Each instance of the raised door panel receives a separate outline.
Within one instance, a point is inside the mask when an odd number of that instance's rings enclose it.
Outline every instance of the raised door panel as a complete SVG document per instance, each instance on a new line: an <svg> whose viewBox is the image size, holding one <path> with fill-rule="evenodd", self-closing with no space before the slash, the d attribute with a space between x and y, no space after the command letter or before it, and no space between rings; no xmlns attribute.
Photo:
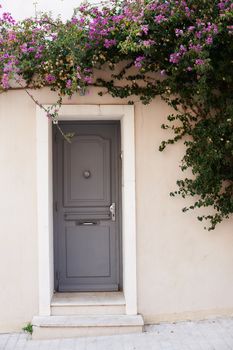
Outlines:
<svg viewBox="0 0 233 350"><path fill-rule="evenodd" d="M111 165L110 160L110 141L97 136L77 136L73 138L72 143L64 142L64 207L110 206L110 169Z"/></svg>
<svg viewBox="0 0 233 350"><path fill-rule="evenodd" d="M72 277L78 278L83 277L87 278L94 277L110 277L110 227L97 225L95 226L85 226L67 227L66 232L66 250L67 272L67 278Z"/></svg>

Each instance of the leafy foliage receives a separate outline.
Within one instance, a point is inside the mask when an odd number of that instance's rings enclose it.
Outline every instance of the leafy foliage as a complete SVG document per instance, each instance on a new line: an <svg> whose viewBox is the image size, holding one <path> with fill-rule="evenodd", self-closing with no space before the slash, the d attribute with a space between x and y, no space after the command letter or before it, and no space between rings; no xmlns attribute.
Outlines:
<svg viewBox="0 0 233 350"><path fill-rule="evenodd" d="M32 335L33 331L33 325L30 323L29 323L24 327L22 328L24 332L28 333Z"/></svg>
<svg viewBox="0 0 233 350"><path fill-rule="evenodd" d="M48 86L59 94L58 104L47 114L56 122L59 106L62 102L62 95L71 95L78 92L83 93L89 85L99 86L105 89L114 97L127 98L130 104L133 96L137 95L145 105L158 95L175 111L161 128L174 130L174 137L162 143L160 147L161 152L167 145L182 139L186 148L181 167L184 172L189 168L194 175L177 181L178 190L170 195L194 196L194 204L183 211L210 206L210 214L197 217L210 221L209 229L214 229L216 225L233 212L233 0L137 0L116 0L107 5L103 4L99 7L85 3L75 10L73 17L64 24L60 19L54 20L46 14L36 19L27 19L21 22L15 22L9 14L3 13L0 19L0 90L5 91L13 87L13 79L20 88L40 88ZM107 66L112 73L109 79L95 79L95 71ZM116 69L120 63L125 65L120 72Z"/></svg>

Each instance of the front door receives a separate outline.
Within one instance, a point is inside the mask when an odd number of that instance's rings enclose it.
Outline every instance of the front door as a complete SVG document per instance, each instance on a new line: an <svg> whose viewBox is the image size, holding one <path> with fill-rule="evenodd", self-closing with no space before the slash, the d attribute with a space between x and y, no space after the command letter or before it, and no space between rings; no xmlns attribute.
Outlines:
<svg viewBox="0 0 233 350"><path fill-rule="evenodd" d="M60 126L64 133L74 133L71 143L67 142L55 125L53 129L54 141L53 153L54 181L54 233L55 261L55 289L60 292L64 291L117 291L120 287L120 193L120 178L120 127L119 122L60 122Z"/></svg>

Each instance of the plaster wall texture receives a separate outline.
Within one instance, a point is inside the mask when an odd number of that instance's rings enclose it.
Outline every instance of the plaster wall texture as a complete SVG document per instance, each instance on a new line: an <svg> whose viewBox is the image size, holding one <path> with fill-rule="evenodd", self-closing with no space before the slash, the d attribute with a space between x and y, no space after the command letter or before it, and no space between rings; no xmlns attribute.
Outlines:
<svg viewBox="0 0 233 350"><path fill-rule="evenodd" d="M171 199L168 193L175 188L175 182L182 174L178 166L183 153L182 143L170 147L163 153L158 152L158 147L161 141L170 135L159 127L169 112L168 107L158 98L146 107L136 100L135 107L136 164L137 260L138 311L142 314L146 323L192 319L200 319L212 316L233 315L233 259L232 248L233 244L232 219L223 223L213 232L204 231L203 226L195 217L195 213L182 214L181 208L189 202L179 198ZM1 196L0 209L0 332L20 330L23 325L30 321L34 315L38 314L38 281L36 195L36 112L35 105L23 91L12 91L0 95L0 192ZM107 95L99 97L94 88L89 95L75 97L65 100L64 104L125 104L124 100L114 99ZM41 103L50 104L56 100L56 95L45 89L32 93Z"/></svg>
<svg viewBox="0 0 233 350"><path fill-rule="evenodd" d="M37 243L36 220L36 180L35 137L35 118L32 117L35 113L35 107L33 103L21 93L8 94L1 94L0 101L0 332L9 331L21 328L22 324L30 320L31 316L37 309L38 300L37 273Z"/></svg>

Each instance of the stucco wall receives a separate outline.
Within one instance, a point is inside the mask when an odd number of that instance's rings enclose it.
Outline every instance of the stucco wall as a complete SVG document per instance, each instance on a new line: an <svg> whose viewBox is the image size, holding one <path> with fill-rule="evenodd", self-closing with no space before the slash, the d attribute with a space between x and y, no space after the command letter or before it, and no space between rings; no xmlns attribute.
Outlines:
<svg viewBox="0 0 233 350"><path fill-rule="evenodd" d="M35 134L35 105L22 93L11 93L7 94L1 94L0 99L0 331L4 331L20 329L22 324L30 320L32 314L36 312L38 303L37 299L37 243L36 220L36 189Z"/></svg>
<svg viewBox="0 0 233 350"><path fill-rule="evenodd" d="M213 232L204 231L201 223L197 221L193 213L183 214L180 209L186 204L182 199L169 197L169 192L175 188L175 181L180 175L178 163L182 156L182 145L178 144L169 148L163 153L157 152L160 141L168 136L166 131L161 130L160 125L168 112L168 107L158 99L148 106L143 106L137 101L135 105L136 139L136 184L137 206L137 248L138 308L146 322L150 322L207 317L211 315L233 315L233 256L232 251L233 243L232 220L222 224ZM23 90L0 95L0 189L1 197L0 210L1 214L0 231L0 332L18 330L38 312L38 281L36 214L36 169L35 106ZM106 95L101 98L92 90L89 96L73 98L64 102L70 104L123 104L122 100L114 99ZM42 103L51 103L55 101L55 95L45 90L41 92L34 92L35 97Z"/></svg>
<svg viewBox="0 0 233 350"><path fill-rule="evenodd" d="M219 225L215 231L209 232L203 229L203 224L196 219L197 213L182 213L181 208L187 204L188 200L169 197L169 192L176 188L176 179L183 176L179 169L178 164L183 154L183 148L181 144L171 146L161 154L157 150L161 141L168 136L160 127L165 117L167 108L160 101L156 101L150 106L136 108L136 141L137 169L136 173L137 203L138 293L139 310L144 316L146 322L154 322L163 320L194 319L199 319L210 316L233 314L233 257L232 250L233 238L232 219Z"/></svg>

